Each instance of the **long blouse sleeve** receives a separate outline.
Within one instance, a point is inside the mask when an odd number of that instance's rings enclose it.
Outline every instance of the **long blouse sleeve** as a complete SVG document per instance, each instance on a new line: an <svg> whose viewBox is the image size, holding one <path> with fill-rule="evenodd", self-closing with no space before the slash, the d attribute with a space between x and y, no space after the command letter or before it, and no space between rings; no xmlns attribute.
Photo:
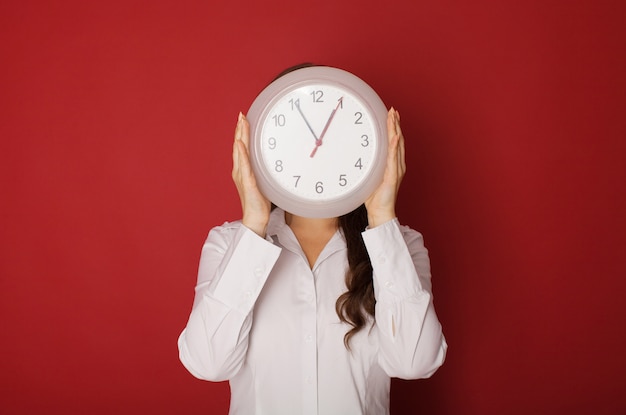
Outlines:
<svg viewBox="0 0 626 415"><path fill-rule="evenodd" d="M239 223L231 223L211 230L202 250L193 306L186 326L178 339L179 356L181 361L190 373L201 379L217 381L229 379L237 373L243 364L247 351L249 334L252 323L252 311L257 298L280 253L281 249L253 232Z"/></svg>
<svg viewBox="0 0 626 415"><path fill-rule="evenodd" d="M433 307L429 258L421 234L407 227L402 226L395 219L377 227L366 230L362 235L370 256L373 269L374 288L376 301L376 323L373 329L378 332L379 342L378 359L381 366L389 376L410 379L429 377L443 364L447 348L441 325Z"/></svg>

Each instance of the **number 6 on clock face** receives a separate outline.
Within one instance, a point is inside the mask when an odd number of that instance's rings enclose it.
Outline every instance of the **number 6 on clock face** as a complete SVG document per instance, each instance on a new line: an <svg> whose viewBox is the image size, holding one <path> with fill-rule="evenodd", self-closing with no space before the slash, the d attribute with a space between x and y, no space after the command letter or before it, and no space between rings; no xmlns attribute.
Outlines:
<svg viewBox="0 0 626 415"><path fill-rule="evenodd" d="M278 206L297 215L311 217L333 217L347 213L362 204L380 182L384 168L386 149L386 108L380 99L370 87L354 75L336 68L324 67L310 67L294 71L276 80L257 97L248 114L251 127L251 161L260 190Z"/></svg>

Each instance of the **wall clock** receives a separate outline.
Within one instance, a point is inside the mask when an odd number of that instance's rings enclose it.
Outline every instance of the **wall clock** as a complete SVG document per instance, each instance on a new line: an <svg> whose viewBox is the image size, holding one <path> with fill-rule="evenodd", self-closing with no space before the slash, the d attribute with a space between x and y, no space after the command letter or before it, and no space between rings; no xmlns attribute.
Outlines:
<svg viewBox="0 0 626 415"><path fill-rule="evenodd" d="M250 108L247 117L250 123L250 160L260 189L267 198L279 207L296 215L315 218L337 217L352 211L365 201L381 182L385 167L387 148L386 107L374 90L357 76L335 67L314 66L295 70L275 80L257 96Z"/></svg>

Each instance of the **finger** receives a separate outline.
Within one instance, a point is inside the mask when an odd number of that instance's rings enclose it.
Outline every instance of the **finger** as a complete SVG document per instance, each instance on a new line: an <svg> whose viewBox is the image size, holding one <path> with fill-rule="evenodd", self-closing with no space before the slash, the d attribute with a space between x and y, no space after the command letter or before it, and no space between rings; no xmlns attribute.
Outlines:
<svg viewBox="0 0 626 415"><path fill-rule="evenodd" d="M397 181L399 171L398 164L398 137L395 133L391 138L388 149L385 174L386 178L392 182Z"/></svg>
<svg viewBox="0 0 626 415"><path fill-rule="evenodd" d="M250 128L249 123L247 119L244 115L240 113L241 132L240 133L240 156L239 156L241 172L244 178L251 184L256 184L250 161Z"/></svg>
<svg viewBox="0 0 626 415"><path fill-rule="evenodd" d="M243 142L245 145L247 151L249 151L250 137L250 127L249 123L247 119L244 115L240 113L240 118L241 128L240 137Z"/></svg>
<svg viewBox="0 0 626 415"><path fill-rule="evenodd" d="M387 124L388 128L388 147L387 168L391 174L392 171L396 177L392 178L395 180L399 171L398 169L399 165L399 151L398 147L399 141L399 137L397 131L397 126L396 113L395 109L391 108L388 114Z"/></svg>
<svg viewBox="0 0 626 415"><path fill-rule="evenodd" d="M242 129L243 114L240 112L239 112L236 126L234 139L237 140L241 139Z"/></svg>
<svg viewBox="0 0 626 415"><path fill-rule="evenodd" d="M395 109L393 107L388 111L387 122L388 144L392 142L392 138L395 134L396 128L396 122L395 117L396 117L395 113Z"/></svg>
<svg viewBox="0 0 626 415"><path fill-rule="evenodd" d="M404 137L401 130L400 123L400 114L393 108L393 127L394 133L397 137L397 149L396 147L398 161L396 166L397 170L398 177L401 179L406 169L405 154Z"/></svg>
<svg viewBox="0 0 626 415"><path fill-rule="evenodd" d="M236 140L233 144L232 157L233 162L231 174L233 179L235 181L239 170L238 165L239 163L238 158L238 154L237 143Z"/></svg>
<svg viewBox="0 0 626 415"><path fill-rule="evenodd" d="M251 168L245 145L242 140L238 140L236 144L237 145L238 159L238 171L242 181L249 181L251 174Z"/></svg>
<svg viewBox="0 0 626 415"><path fill-rule="evenodd" d="M401 177L406 172L405 145L404 135L403 135L400 124L400 115L396 110L396 131L398 135L399 139L398 147L399 157L399 168L401 172Z"/></svg>
<svg viewBox="0 0 626 415"><path fill-rule="evenodd" d="M237 144L240 139L241 133L241 114L240 112L234 135L233 150L233 177L234 179L235 175L239 170L239 155L238 144Z"/></svg>

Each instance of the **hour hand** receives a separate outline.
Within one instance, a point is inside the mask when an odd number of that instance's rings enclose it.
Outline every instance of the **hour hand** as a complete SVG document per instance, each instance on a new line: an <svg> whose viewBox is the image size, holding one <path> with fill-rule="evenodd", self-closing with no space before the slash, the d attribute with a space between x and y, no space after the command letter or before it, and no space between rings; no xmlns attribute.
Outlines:
<svg viewBox="0 0 626 415"><path fill-rule="evenodd" d="M311 126L301 109L300 107L299 100L296 100L295 102L295 106L302 117L306 124L316 141L317 143L319 140L317 136Z"/></svg>

